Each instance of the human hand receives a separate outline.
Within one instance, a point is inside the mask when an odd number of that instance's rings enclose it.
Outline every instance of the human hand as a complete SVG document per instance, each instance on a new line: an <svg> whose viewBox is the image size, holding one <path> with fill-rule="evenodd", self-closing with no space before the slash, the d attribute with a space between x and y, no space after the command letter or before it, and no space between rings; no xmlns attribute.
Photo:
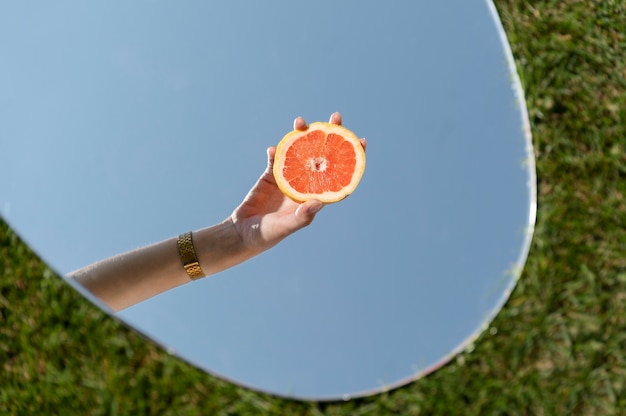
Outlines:
<svg viewBox="0 0 626 416"><path fill-rule="evenodd" d="M317 213L324 207L321 201L313 199L302 203L295 202L283 194L276 184L273 174L273 166L276 147L273 146L267 149L268 163L266 169L239 206L235 209L230 218L243 242L246 248L261 252L273 246L289 235L311 224ZM309 128L302 116L294 119L294 129L304 131ZM329 123L341 125L343 120L339 112L331 115ZM366 139L360 139L362 146L366 148Z"/></svg>

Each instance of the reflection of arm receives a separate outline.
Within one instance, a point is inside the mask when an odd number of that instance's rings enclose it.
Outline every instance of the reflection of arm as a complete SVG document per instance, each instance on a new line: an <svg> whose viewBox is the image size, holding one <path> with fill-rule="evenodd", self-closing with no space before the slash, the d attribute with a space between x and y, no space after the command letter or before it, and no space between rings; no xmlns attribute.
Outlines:
<svg viewBox="0 0 626 416"><path fill-rule="evenodd" d="M271 147L267 149L268 163L266 169L240 205L236 208L228 219L219 224L193 232L193 242L201 270L208 276L238 264L272 247L289 235L309 225L324 204L314 198L301 204L291 200L280 191L273 177L273 165L276 148ZM117 311L191 281L182 263L178 250L178 243L176 237L104 260L74 272L70 275L113 309ZM305 131L308 127L303 118L299 117L294 120L294 129ZM342 120L340 113L332 113L330 123L341 124ZM366 147L365 139L361 139L362 147Z"/></svg>
<svg viewBox="0 0 626 416"><path fill-rule="evenodd" d="M114 310L118 311L163 292L192 281L183 266L178 252L177 237L176 237L104 260L71 273L70 277L74 278ZM217 273L242 262L258 253L246 248L231 219L216 225L193 232L193 242L200 265L204 273L208 275Z"/></svg>

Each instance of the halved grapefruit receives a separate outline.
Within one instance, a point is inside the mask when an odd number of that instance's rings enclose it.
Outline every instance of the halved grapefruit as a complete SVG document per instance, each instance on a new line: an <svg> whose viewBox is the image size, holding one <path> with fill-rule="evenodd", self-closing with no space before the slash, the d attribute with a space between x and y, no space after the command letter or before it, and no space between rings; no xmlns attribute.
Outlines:
<svg viewBox="0 0 626 416"><path fill-rule="evenodd" d="M340 201L352 193L356 188L364 172L366 159L364 150L359 140L355 134L341 125L322 122L316 122L310 124L306 130L295 130L288 133L278 144L274 160L273 171L274 177L279 188L285 195L297 202L302 202L312 199L317 199L324 203L332 203Z"/></svg>

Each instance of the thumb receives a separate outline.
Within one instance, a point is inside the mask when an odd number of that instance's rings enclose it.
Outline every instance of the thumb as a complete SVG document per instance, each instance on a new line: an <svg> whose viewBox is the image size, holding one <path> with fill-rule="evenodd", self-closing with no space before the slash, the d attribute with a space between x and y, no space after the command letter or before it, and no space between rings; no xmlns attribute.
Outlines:
<svg viewBox="0 0 626 416"><path fill-rule="evenodd" d="M267 159L268 157L267 164L267 172L271 172L273 169L274 160L276 151L276 147L275 146L271 146L266 149Z"/></svg>
<svg viewBox="0 0 626 416"><path fill-rule="evenodd" d="M296 223L298 224L298 228L302 228L309 225L314 219L316 214L322 209L324 205L321 201L313 199L306 202L302 204L296 209L295 214Z"/></svg>

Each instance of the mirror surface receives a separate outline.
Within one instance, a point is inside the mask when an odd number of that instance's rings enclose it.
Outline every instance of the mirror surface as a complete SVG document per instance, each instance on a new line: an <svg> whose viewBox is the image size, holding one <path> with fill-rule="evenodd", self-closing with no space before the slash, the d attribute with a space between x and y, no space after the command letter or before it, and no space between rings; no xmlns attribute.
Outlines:
<svg viewBox="0 0 626 416"><path fill-rule="evenodd" d="M436 369L478 336L499 310L515 284L526 257L535 217L535 173L525 108L511 55L492 3L483 1L401 1L237 2L225 1L50 2L4 4L0 17L0 145L0 213L43 259L62 274L118 253L219 222L231 214L265 167L265 147L277 144L299 114L309 121L326 121L332 112L341 111L345 126L368 140L368 165L359 187L348 199L323 209L312 225L266 253L228 271L165 293L117 314L119 318L194 365L239 384L270 393L302 399L330 400L360 396L401 385Z"/></svg>

